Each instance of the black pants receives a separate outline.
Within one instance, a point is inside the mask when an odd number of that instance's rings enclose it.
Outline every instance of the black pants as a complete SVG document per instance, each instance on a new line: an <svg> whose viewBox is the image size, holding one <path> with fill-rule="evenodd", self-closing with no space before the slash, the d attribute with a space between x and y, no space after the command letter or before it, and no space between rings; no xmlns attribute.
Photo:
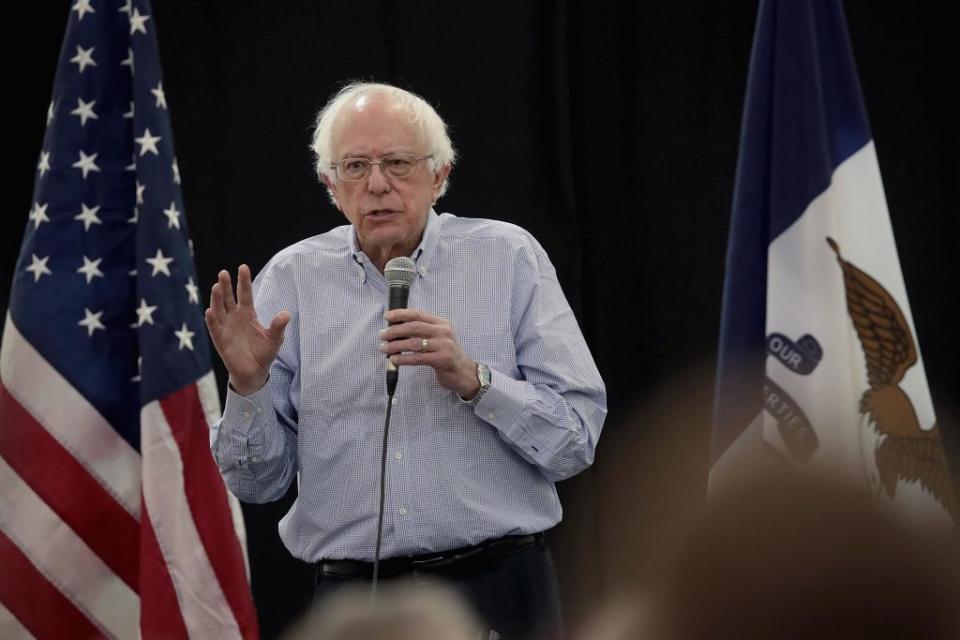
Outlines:
<svg viewBox="0 0 960 640"><path fill-rule="evenodd" d="M404 579L412 583L433 584L440 582L460 593L472 607L474 611L488 627L487 637L508 640L551 640L561 637L561 615L558 587L551 554L544 542L529 546L478 570L462 574L444 574L420 573L381 580L382 585L394 580ZM369 581L362 578L334 575L318 570L314 605L344 586L362 584Z"/></svg>

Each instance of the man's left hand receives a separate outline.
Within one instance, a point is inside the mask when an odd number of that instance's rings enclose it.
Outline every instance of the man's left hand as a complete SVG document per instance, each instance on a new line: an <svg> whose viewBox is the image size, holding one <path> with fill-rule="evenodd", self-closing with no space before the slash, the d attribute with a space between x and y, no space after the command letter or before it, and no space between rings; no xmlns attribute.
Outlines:
<svg viewBox="0 0 960 640"><path fill-rule="evenodd" d="M452 326L447 320L420 310L412 309L397 309L386 312L385 319L393 324L379 333L381 342L380 351L388 355L393 363L399 366L428 366L434 369L438 383L444 387L456 392L465 400L469 400L479 391L480 385L476 372L477 364L463 352Z"/></svg>

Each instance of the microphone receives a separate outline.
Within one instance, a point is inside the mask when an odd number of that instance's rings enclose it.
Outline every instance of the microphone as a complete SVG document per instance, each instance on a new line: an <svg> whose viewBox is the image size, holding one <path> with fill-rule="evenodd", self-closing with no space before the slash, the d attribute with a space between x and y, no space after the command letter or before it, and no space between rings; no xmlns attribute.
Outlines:
<svg viewBox="0 0 960 640"><path fill-rule="evenodd" d="M416 278L417 274L414 261L408 257L397 257L388 261L385 266L384 275L389 287L389 295L388 310L407 308L410 287ZM398 368L388 358L386 377L388 394L392 396L396 388L398 377Z"/></svg>

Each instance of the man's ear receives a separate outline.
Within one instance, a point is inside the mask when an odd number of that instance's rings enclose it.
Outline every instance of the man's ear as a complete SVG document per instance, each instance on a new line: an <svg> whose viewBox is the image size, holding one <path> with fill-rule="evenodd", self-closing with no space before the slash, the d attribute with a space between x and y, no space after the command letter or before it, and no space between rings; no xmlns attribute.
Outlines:
<svg viewBox="0 0 960 640"><path fill-rule="evenodd" d="M451 170L451 166L448 165L439 170L434 173L433 186L433 199L435 202L439 195L440 189L447 178Z"/></svg>
<svg viewBox="0 0 960 640"><path fill-rule="evenodd" d="M329 191L330 191L333 203L337 208L337 209L342 211L337 196L337 186L326 174L322 174L321 177L322 181Z"/></svg>

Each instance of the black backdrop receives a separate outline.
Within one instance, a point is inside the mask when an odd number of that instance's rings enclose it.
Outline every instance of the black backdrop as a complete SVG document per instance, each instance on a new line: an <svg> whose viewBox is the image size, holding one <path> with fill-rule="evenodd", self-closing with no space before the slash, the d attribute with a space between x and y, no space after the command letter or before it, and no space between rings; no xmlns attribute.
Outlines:
<svg viewBox="0 0 960 640"><path fill-rule="evenodd" d="M375 79L399 84L425 95L448 121L461 158L439 210L511 221L530 229L548 249L608 385L610 415L594 468L560 486L567 514L552 538L569 615L577 620L586 608L585 594L605 593L626 579L641 585L674 542L679 525L695 515L705 487L712 364L716 348L724 258L741 114L757 2L442 2L196 1L162 0L153 2L168 98L200 281L210 286L218 269L248 262L256 272L277 249L343 222L313 175L307 146L313 114L345 79ZM880 3L861 0L845 7L928 378L950 450L960 449L956 404L958 334L950 303L956 298L958 185L955 84L957 38L947 39L947 9L930 3ZM6 43L8 154L8 212L3 218L0 305L7 301L10 276L26 219L56 61L70 1L31 2L11 23ZM275 524L289 502L246 507L254 588L265 636L275 635L296 615L309 595L309 571L286 555L277 538Z"/></svg>

